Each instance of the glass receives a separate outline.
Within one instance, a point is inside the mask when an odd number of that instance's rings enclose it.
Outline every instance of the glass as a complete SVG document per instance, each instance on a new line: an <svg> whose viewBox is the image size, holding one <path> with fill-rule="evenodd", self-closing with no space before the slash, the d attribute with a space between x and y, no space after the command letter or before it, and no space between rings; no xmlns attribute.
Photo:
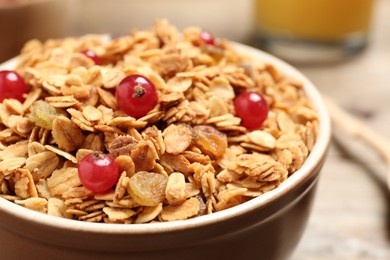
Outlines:
<svg viewBox="0 0 390 260"><path fill-rule="evenodd" d="M256 0L256 40L262 48L273 53L278 56L287 60L299 62L322 62L338 60L354 54L366 47L372 12L374 4L374 0Z"/></svg>

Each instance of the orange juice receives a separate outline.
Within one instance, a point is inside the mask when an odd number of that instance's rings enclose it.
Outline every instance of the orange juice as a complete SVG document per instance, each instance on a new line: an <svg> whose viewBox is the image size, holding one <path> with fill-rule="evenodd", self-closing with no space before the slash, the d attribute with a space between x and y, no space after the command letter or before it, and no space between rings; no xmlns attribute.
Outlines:
<svg viewBox="0 0 390 260"><path fill-rule="evenodd" d="M296 37L309 40L332 41L341 40L349 35L357 33L366 33L369 27L374 0L256 0L256 22L259 29L266 34L277 36L283 36Z"/></svg>

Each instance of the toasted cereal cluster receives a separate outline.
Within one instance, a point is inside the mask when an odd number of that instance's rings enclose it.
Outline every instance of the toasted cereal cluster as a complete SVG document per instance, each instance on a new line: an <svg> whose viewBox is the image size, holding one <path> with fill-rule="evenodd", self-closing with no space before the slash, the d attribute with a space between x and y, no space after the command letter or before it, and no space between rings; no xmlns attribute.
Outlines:
<svg viewBox="0 0 390 260"><path fill-rule="evenodd" d="M5 99L0 105L0 197L27 208L60 217L91 222L120 223L140 223L182 220L223 210L242 203L273 189L301 167L315 143L318 125L318 115L305 95L302 84L282 74L273 65L241 55L227 40L215 39L211 42L202 40L202 29L189 27L181 33L165 20L157 20L150 30L134 30L130 34L107 41L104 37L91 35L42 42L32 39L22 49L16 70L24 79L30 89L23 102L13 99ZM126 114L119 109L115 93L118 85L127 75L142 75L154 84L158 97L157 105L144 116L137 119ZM83 186L79 178L78 163L86 156L97 151L113 158L119 169L119 179L113 187L104 193L95 193ZM260 93L266 100L269 107L268 117L260 128L250 131L241 125L241 118L236 115L233 100L240 93L249 91ZM92 51L97 57L86 56L85 50Z"/></svg>

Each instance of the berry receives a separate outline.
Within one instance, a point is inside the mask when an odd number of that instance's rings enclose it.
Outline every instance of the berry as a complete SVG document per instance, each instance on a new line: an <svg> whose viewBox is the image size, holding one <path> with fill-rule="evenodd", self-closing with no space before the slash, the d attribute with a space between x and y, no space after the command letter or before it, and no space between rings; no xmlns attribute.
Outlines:
<svg viewBox="0 0 390 260"><path fill-rule="evenodd" d="M101 63L100 59L94 51L90 50L85 50L81 52L83 54L89 58L94 61L95 65L100 65Z"/></svg>
<svg viewBox="0 0 390 260"><path fill-rule="evenodd" d="M200 35L201 40L206 44L209 45L213 45L214 47L215 43L215 38L211 33L206 31L202 31Z"/></svg>
<svg viewBox="0 0 390 260"><path fill-rule="evenodd" d="M148 79L143 76L139 75L130 75L123 79L118 86L116 92L116 98L120 109L130 116L135 118L139 118L144 116L156 106L158 98L156 90L154 84Z"/></svg>
<svg viewBox="0 0 390 260"><path fill-rule="evenodd" d="M101 193L105 192L109 190L116 184L118 180L120 175L118 166L112 157L108 155L99 152L95 152L84 157L79 163L78 168L78 172L79 178L84 187L90 190L95 193Z"/></svg>
<svg viewBox="0 0 390 260"><path fill-rule="evenodd" d="M242 119L241 124L249 130L259 129L267 118L269 109L266 100L259 94L255 92L245 92L235 97L234 102L234 106L236 113L236 115Z"/></svg>
<svg viewBox="0 0 390 260"><path fill-rule="evenodd" d="M28 92L29 89L23 78L13 71L3 70L4 71L0 71L0 102L1 102L5 99L12 98L16 99L23 103L24 99L23 95Z"/></svg>

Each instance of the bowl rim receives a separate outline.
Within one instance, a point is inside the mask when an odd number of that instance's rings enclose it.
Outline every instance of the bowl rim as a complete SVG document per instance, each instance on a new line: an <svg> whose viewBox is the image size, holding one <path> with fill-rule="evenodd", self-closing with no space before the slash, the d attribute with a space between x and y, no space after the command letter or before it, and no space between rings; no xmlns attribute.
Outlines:
<svg viewBox="0 0 390 260"><path fill-rule="evenodd" d="M31 222L57 229L61 229L69 231L84 232L100 234L118 234L122 235L129 234L137 235L144 234L142 235L161 233L166 233L206 226L228 220L250 212L265 206L281 197L285 194L293 187L298 185L310 177L313 172L318 166L326 153L330 143L331 129L330 119L324 102L318 90L310 80L293 66L270 54L255 48L236 42L231 42L237 51L243 55L250 56L256 60L274 65L280 71L284 74L292 77L303 83L305 93L314 105L319 116L319 125L316 143L301 168L281 183L278 187L244 203L215 213L185 220L166 222L139 224L130 224L92 223L57 217L38 212L28 209L0 197L0 210L9 215L22 221ZM18 61L18 57L14 57L0 65L0 70L12 70Z"/></svg>

